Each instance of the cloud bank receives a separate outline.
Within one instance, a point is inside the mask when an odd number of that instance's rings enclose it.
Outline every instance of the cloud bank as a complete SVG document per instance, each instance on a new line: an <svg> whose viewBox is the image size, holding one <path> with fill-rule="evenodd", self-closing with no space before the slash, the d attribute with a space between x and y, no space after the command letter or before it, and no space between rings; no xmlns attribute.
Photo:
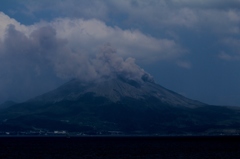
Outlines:
<svg viewBox="0 0 240 159"><path fill-rule="evenodd" d="M240 5L239 0L213 0L205 1L197 0L193 1L189 0L147 0L149 1L141 0L123 0L119 1L107 0L103 1L93 0L84 1L74 0L63 1L53 0L51 2L44 0L38 2L26 0L21 2L28 8L28 13L34 16L44 10L47 11L52 11L52 15L58 15L62 17L82 18L89 19L95 18L107 22L115 22L120 21L126 24L140 28L143 26L147 26L156 29L166 29L178 27L198 29L208 27L209 31L226 32L230 32L235 29L239 34L239 23L240 13L239 9ZM116 21L113 19L119 19Z"/></svg>
<svg viewBox="0 0 240 159"><path fill-rule="evenodd" d="M137 61L146 59L143 53L149 51L146 46L152 47L151 52L153 51L153 47L161 46L163 50L159 51L160 48L155 48L155 54L147 59L151 58L153 60L157 61L161 58L168 58L172 56L176 57L181 52L185 52L177 44L186 40L183 36L181 32L185 32L185 34L192 34L210 36L222 40L229 38L234 38L239 39L240 33L240 4L239 0L231 0L227 1L223 0L213 0L205 1L197 0L193 1L189 0L137 0L124 0L118 1L106 0L104 1L90 0L86 2L76 0L60 1L54 0L50 2L45 0L37 2L28 1L21 1L28 9L28 13L35 16L43 11L51 11L52 15L57 15L62 17L79 18L88 19L83 22L88 21L88 25L99 25L102 33L107 30L113 30L111 36L106 36L106 39L109 38L114 41L114 45L118 44L117 48L123 48L135 46L139 43L147 42L144 48L136 47L136 50L129 53L136 53L131 56L137 59ZM110 37L122 36L123 31L126 36L137 37L136 39L143 39L132 43L129 37L127 39L120 42L116 39ZM74 20L66 19L60 19L61 22L66 24L66 28L69 22L81 24L81 20L72 22ZM122 26L129 28L137 28L134 30L122 30L116 27L114 27L115 25ZM118 52L124 54L129 54L128 50L124 49L125 50L118 49ZM214 53L215 58L219 52L228 52L228 50L224 50L219 49ZM172 38L176 40L163 39L159 38L163 35ZM86 35L90 32L93 33L90 26L86 28ZM238 54L238 50L232 53L226 53L230 56L235 59L235 55L233 56L230 54ZM142 33L144 31L149 32L151 36ZM107 26L103 21L112 25L112 27ZM231 45L225 45L225 47L231 48ZM152 36L157 37L158 41L155 40ZM131 43L131 46L126 45ZM180 66L176 61L175 63Z"/></svg>
<svg viewBox="0 0 240 159"><path fill-rule="evenodd" d="M9 94L8 87L16 93L11 95L24 94L32 91L31 95L38 94L35 90L43 92L59 85L69 78L78 76L82 78L98 78L100 74L104 76L115 69L127 66L138 70L138 75L128 72L130 76L139 78L142 71L139 66L143 66L155 76L156 80L170 89L188 94L190 98L198 99L206 102L215 101L226 99L222 104L234 101L239 103L239 97L232 97L232 89L226 84L231 84L235 90L234 94L239 94L239 76L238 71L240 55L239 51L240 27L240 5L239 0L194 0L119 0L89 0L85 1L73 0L44 0L38 1L26 0L18 1L14 0L10 2L2 2L0 8L4 13L0 12L0 61L0 83L0 98ZM99 60L102 55L101 49L107 43L111 43L111 58L120 59L121 67L117 67L112 64L103 63ZM104 66L104 71L99 70L93 63ZM235 70L234 73L226 70ZM204 81L202 77L208 77Z"/></svg>
<svg viewBox="0 0 240 159"><path fill-rule="evenodd" d="M73 78L77 78L83 81L96 80L104 78L111 78L117 76L123 76L130 79L141 81L146 80L153 81L152 77L135 63L135 59L144 63L153 62L159 60L163 60L176 59L184 54L184 49L173 40L165 39L157 39L144 34L137 30L126 30L116 27L111 27L100 21L95 19L87 20L79 19L59 18L49 22L40 22L29 26L21 24L3 13L0 13L0 18L1 22L0 27L0 83L2 97L6 96L10 86L18 90L10 96L18 96L15 94L22 94L22 92L33 92L30 94L38 94L35 87L36 83L46 82L46 87L51 85L51 78L58 78L66 80ZM25 95L26 99L31 95ZM39 90L44 90L44 87Z"/></svg>

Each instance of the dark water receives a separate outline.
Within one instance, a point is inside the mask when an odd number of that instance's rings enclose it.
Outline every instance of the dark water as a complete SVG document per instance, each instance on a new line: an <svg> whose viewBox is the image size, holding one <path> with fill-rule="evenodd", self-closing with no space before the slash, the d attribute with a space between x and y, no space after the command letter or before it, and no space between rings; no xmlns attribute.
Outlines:
<svg viewBox="0 0 240 159"><path fill-rule="evenodd" d="M124 159L127 158L170 158L185 159L189 158L196 159L206 159L210 158L223 159L236 159L240 158L240 137L73 137L69 138L63 137L0 137L0 158L5 159L20 159L24 158L29 159L34 159L38 158L45 159L59 159L98 158Z"/></svg>

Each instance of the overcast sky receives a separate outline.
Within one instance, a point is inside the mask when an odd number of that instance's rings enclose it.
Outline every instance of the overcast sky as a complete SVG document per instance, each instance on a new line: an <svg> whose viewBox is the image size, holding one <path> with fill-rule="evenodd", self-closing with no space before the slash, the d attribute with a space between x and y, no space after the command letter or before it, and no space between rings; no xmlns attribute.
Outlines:
<svg viewBox="0 0 240 159"><path fill-rule="evenodd" d="M115 67L118 62L121 71L133 76L133 71L140 70L140 74L145 71L152 75L156 83L183 95L209 104L226 105L240 105L240 0L43 0L39 1L31 0L1 0L0 5L0 102L7 100L23 101L34 96L53 89L72 78L78 77L84 80L98 78L100 73L104 75L110 71L107 67ZM103 55L98 53L107 48L116 53L110 58L115 60L107 66L99 60ZM98 69L104 64L104 69Z"/></svg>

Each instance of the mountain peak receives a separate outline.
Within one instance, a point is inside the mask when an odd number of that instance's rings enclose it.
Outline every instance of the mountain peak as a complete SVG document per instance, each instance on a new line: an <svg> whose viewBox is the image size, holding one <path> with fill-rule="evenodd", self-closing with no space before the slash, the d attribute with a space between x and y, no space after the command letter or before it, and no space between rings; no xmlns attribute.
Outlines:
<svg viewBox="0 0 240 159"><path fill-rule="evenodd" d="M51 102L54 103L61 101L67 100L71 101L75 101L77 100L86 94L91 94L95 97L102 97L106 99L111 102L120 102L127 98L137 100L144 100L149 98L153 98L160 103L168 104L168 105L180 107L197 107L203 105L202 103L189 99L167 89L157 84L155 84L153 80L150 80L145 77L142 78L145 80L138 81L121 77L116 78L111 78L107 80L102 80L91 82L83 82L77 79L74 79L54 90L30 100L31 101Z"/></svg>

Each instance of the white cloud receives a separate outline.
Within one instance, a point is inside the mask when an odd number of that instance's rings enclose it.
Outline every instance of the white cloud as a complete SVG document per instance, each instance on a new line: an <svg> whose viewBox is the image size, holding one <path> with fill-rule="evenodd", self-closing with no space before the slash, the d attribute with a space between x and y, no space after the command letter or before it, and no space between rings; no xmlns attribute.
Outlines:
<svg viewBox="0 0 240 159"><path fill-rule="evenodd" d="M19 27L20 27L20 22L19 24L16 20L12 19L6 15L4 13L0 12L0 21L1 19L0 28L0 38L3 39L5 34L5 31L7 27L9 24L13 24Z"/></svg>
<svg viewBox="0 0 240 159"><path fill-rule="evenodd" d="M219 8L219 9L231 7L239 7L239 0L227 0L229 1L223 0L193 0L195 1L189 0L169 0L172 4L173 5L180 7L185 6L191 7L204 8Z"/></svg>
<svg viewBox="0 0 240 159"><path fill-rule="evenodd" d="M177 64L178 66L186 69L191 69L192 66L190 62L186 61L178 61Z"/></svg>
<svg viewBox="0 0 240 159"><path fill-rule="evenodd" d="M36 13L40 13L43 11L49 11L58 16L71 17L92 18L105 19L107 16L108 10L107 6L104 1L92 0L84 1L80 0L65 0L61 1L57 0L50 0L52 1L46 0L36 1L28 0L24 0L20 2L18 2L24 4L27 9L28 10L20 11L32 17L34 17Z"/></svg>
<svg viewBox="0 0 240 159"><path fill-rule="evenodd" d="M226 38L220 41L222 42L219 42L227 48L226 50L222 50L219 54L218 57L223 60L230 61L239 61L240 59L240 40L235 38Z"/></svg>
<svg viewBox="0 0 240 159"><path fill-rule="evenodd" d="M184 51L182 47L173 40L165 39L157 39L143 33L137 30L124 30L118 27L112 27L108 26L103 22L99 20L93 19L87 20L79 19L59 18L51 22L42 22L29 26L22 25L15 20L10 18L6 14L1 13L1 28L0 37L3 38L5 34L5 30L9 24L13 24L16 28L18 30L22 32L28 37L32 32L38 28L45 26L52 26L56 31L57 37L64 39L67 39L69 47L74 50L80 50L89 54L95 54L99 47L106 43L111 43L118 51L121 56L127 57L131 56L141 61L150 62L165 59L170 59L180 57Z"/></svg>
<svg viewBox="0 0 240 159"><path fill-rule="evenodd" d="M141 78L144 74L144 80L151 80L151 77L145 71L135 64L135 59L139 62L155 62L161 60L177 59L183 55L184 49L173 40L165 39L158 39L144 34L137 30L122 29L118 27L112 27L99 20L93 19L86 20L80 19L59 18L49 22L42 21L29 26L21 24L15 20L10 18L3 13L0 13L1 28L0 37L0 95L3 94L2 99L6 96L18 96L26 99L30 95L22 93L25 91L32 95L37 94L38 90L43 90L42 86L35 83L41 83L41 78L46 82L46 86L52 84L50 79L58 77L68 79L77 77L83 80L98 79L104 76L110 76L114 74L117 76L125 76L137 80L142 80ZM108 51L101 51L101 46L107 43L111 43L117 51L117 53L108 49ZM7 89L12 90L13 88L18 91L8 93Z"/></svg>
<svg viewBox="0 0 240 159"><path fill-rule="evenodd" d="M240 4L239 0L211 0L207 1L197 0L147 0L149 1L141 0L123 0L119 1L115 0L107 0L103 1L93 0L84 1L72 0L61 1L55 0L49 1L45 0L39 1L34 1L26 0L21 2L29 8L29 11L33 15L40 12L48 11L52 11L55 16L88 19L97 19L109 23L117 21L120 21L124 23L129 27L137 27L146 26L159 31L173 29L180 27L187 29L198 30L207 32L209 31L219 33L239 34L240 16Z"/></svg>
<svg viewBox="0 0 240 159"><path fill-rule="evenodd" d="M227 61L235 61L240 59L240 55L234 54L236 55L232 55L225 53L227 52L221 51L218 56L220 59Z"/></svg>
<svg viewBox="0 0 240 159"><path fill-rule="evenodd" d="M95 54L99 47L106 43L110 43L117 49L119 54L125 58L131 56L142 62L151 62L166 59L173 59L183 55L184 49L173 40L165 39L157 39L143 33L137 30L124 30L120 28L107 26L104 22L94 19L89 20L77 19L60 18L49 23L43 24L38 25L49 25L56 29L57 35L60 38L67 39L69 47L75 50L80 50L89 54Z"/></svg>
<svg viewBox="0 0 240 159"><path fill-rule="evenodd" d="M119 15L120 13L127 14L126 22L133 24L139 24L137 26L146 25L150 27L160 31L168 29L176 30L176 28L183 27L181 28L196 30L203 32L214 32L217 34L223 34L239 33L240 17L240 2L237 0L223 1L225 0L218 0L202 1L198 0L194 1L188 0L162 0L136 1L125 0L121 1L110 1L110 3ZM109 12L111 10L109 7ZM106 5L109 3L105 3Z"/></svg>

